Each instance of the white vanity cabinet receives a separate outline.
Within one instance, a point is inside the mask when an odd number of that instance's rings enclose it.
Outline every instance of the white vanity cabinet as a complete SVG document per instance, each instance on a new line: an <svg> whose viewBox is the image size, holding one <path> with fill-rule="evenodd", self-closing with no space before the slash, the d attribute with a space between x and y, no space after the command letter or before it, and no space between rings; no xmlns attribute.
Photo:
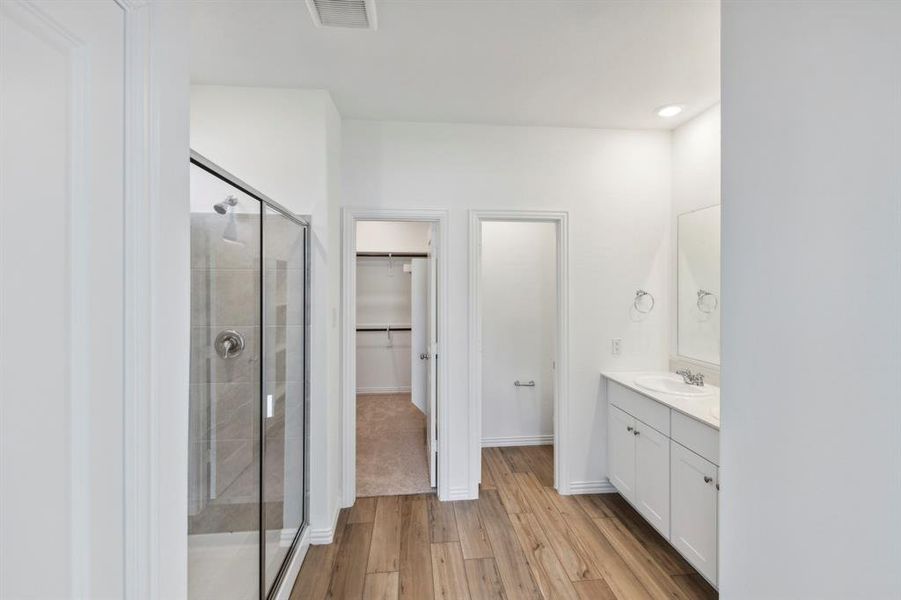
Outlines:
<svg viewBox="0 0 901 600"><path fill-rule="evenodd" d="M635 462L636 450L634 431L636 419L611 404L608 416L608 477L621 495L634 504L635 500L635 488L636 466Z"/></svg>
<svg viewBox="0 0 901 600"><path fill-rule="evenodd" d="M609 408L608 433L609 478L620 494L630 501L645 518L665 536L669 535L669 514L670 510L669 487L670 463L670 439L648 425L611 404Z"/></svg>
<svg viewBox="0 0 901 600"><path fill-rule="evenodd" d="M608 476L611 483L706 579L716 586L718 554L717 546L719 433L717 428L672 408L666 402L638 392L608 378L607 383L608 411Z"/></svg>
<svg viewBox="0 0 901 600"><path fill-rule="evenodd" d="M695 568L711 582L717 582L717 554L718 470L717 466L677 443L671 442L671 479L670 500L672 515L670 542Z"/></svg>
<svg viewBox="0 0 901 600"><path fill-rule="evenodd" d="M637 420L635 431L636 451L636 483L635 504L638 511L665 537L670 536L670 440L661 433Z"/></svg>

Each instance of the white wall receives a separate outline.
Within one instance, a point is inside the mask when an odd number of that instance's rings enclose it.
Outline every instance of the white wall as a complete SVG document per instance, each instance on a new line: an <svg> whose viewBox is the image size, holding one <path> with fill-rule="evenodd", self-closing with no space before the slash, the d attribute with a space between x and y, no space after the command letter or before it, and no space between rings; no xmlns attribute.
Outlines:
<svg viewBox="0 0 901 600"><path fill-rule="evenodd" d="M427 222L361 221L356 223L356 247L358 252L390 252L425 253L429 251L429 244L431 224Z"/></svg>
<svg viewBox="0 0 901 600"><path fill-rule="evenodd" d="M340 478L340 451L338 421L339 386L338 375L337 304L339 297L339 233L338 210L340 138L340 118L327 92L316 90L249 88L218 86L191 86L191 147L293 212L311 216L312 234L311 242L312 286L311 315L311 380L310 447L311 525L313 534L331 527L338 507Z"/></svg>
<svg viewBox="0 0 901 600"><path fill-rule="evenodd" d="M378 326L410 327L412 319L412 271L405 271L405 265L411 265L411 259L372 257L358 257L357 262L356 301L357 327ZM389 334L383 331L357 331L356 336L356 384L358 393L376 393L409 392L411 384L411 331L396 331Z"/></svg>
<svg viewBox="0 0 901 600"><path fill-rule="evenodd" d="M571 444L570 481L600 485L606 477L606 407L601 394L599 372L603 369L650 369L666 367L668 319L666 309L670 232L670 132L632 131L355 121L343 121L343 204L348 206L394 208L446 208L450 210L449 239L442 249L448 251L450 291L448 317L450 429L454 451L449 460L451 494L466 494L478 473L469 472L468 437L480 432L469 432L468 398L468 208L568 210L570 215L571 287L570 414L563 416ZM643 322L630 321L629 310L637 287L653 291L661 307ZM610 356L610 338L623 337L622 356Z"/></svg>
<svg viewBox="0 0 901 600"><path fill-rule="evenodd" d="M482 446L523 444L552 440L554 428L554 391L553 364L555 352L556 306L556 225L552 223L490 222L482 223L481 274L482 350ZM516 379L522 382L535 381L535 387L517 387L512 384Z"/></svg>
<svg viewBox="0 0 901 600"><path fill-rule="evenodd" d="M411 258L359 257L357 261L357 295L356 302L358 327L389 324L409 327L412 323L412 271L404 271L404 265L411 265ZM358 393L409 392L411 388L411 372L412 332L394 332L389 336L384 332L356 332L356 384ZM428 253L431 224L424 222L360 221L356 225L356 246L358 252Z"/></svg>
<svg viewBox="0 0 901 600"><path fill-rule="evenodd" d="M678 355L677 301L678 247L678 215L706 207L720 204L721 172L721 105L716 104L672 131L672 261L669 296L674 300L669 306L671 322L670 336L672 361L671 368L682 368L688 366L695 370L701 370L712 384L719 384L719 367L684 362Z"/></svg>
<svg viewBox="0 0 901 600"><path fill-rule="evenodd" d="M899 598L901 589L901 311L901 2L728 2L723 4L723 313L720 556L720 592L727 598Z"/></svg>

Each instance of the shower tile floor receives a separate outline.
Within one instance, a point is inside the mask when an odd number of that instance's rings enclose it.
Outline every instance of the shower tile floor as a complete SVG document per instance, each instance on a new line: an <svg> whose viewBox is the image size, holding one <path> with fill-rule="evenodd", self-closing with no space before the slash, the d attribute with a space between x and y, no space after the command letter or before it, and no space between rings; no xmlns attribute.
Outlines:
<svg viewBox="0 0 901 600"><path fill-rule="evenodd" d="M257 600L259 593L259 531L240 532L201 534L188 535L188 597L192 600ZM273 573L284 560L293 538L294 530L268 530L267 535L267 562Z"/></svg>
<svg viewBox="0 0 901 600"><path fill-rule="evenodd" d="M258 531L224 533L198 534L188 536L188 597L194 600L249 600L258 596L259 538Z"/></svg>

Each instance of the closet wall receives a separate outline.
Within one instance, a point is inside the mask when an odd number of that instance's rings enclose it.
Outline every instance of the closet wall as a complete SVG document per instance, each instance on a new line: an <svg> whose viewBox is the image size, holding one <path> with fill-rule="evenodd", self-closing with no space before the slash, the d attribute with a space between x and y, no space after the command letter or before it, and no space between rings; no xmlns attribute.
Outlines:
<svg viewBox="0 0 901 600"><path fill-rule="evenodd" d="M411 392L411 331L387 331L387 326L410 328L412 315L412 278L410 258L357 256L357 327L381 327L381 331L358 331L356 336L357 366L357 393L390 393ZM357 253L427 253L430 225L425 223L380 222L358 222L357 227Z"/></svg>

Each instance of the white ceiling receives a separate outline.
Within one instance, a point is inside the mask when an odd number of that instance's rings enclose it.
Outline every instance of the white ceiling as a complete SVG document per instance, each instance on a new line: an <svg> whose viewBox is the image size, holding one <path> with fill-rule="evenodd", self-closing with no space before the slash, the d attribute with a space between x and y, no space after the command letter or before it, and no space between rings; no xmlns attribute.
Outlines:
<svg viewBox="0 0 901 600"><path fill-rule="evenodd" d="M377 0L378 31L314 27L304 0L221 0L194 2L192 18L192 78L195 83L328 89L344 118L619 128L671 128L719 101L719 1L655 0L608 1L588 0ZM658 118L654 109L670 102L686 105L683 114L671 119Z"/></svg>

